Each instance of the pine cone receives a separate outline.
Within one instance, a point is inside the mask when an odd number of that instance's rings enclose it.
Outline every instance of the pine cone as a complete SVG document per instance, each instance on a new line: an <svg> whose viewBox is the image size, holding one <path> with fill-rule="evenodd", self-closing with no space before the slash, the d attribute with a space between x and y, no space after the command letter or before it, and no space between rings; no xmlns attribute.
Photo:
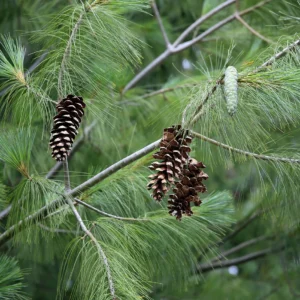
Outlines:
<svg viewBox="0 0 300 300"><path fill-rule="evenodd" d="M170 188L170 185L174 182L176 178L178 179L182 171L183 167L186 163L189 157L189 153L191 150L189 145L193 139L188 135L188 130L182 130L180 125L164 128L163 138L160 143L160 150L153 155L153 158L163 160L160 162L154 162L148 167L152 170L156 170L158 172L149 176L151 180L148 184L147 188L153 190L153 195L152 195L155 200L160 201Z"/></svg>
<svg viewBox="0 0 300 300"><path fill-rule="evenodd" d="M54 118L54 123L53 128L51 132L50 146L52 149L52 156L58 161L63 161L67 158L68 153L72 147L73 142L78 132L79 125L84 114L85 103L83 101L82 97L72 95L68 95L68 96L60 101L56 106L57 114Z"/></svg>
<svg viewBox="0 0 300 300"><path fill-rule="evenodd" d="M197 193L203 193L207 191L205 185L201 182L209 177L209 176L200 169L205 168L204 164L194 159L190 159L188 164L182 172L180 177L180 181L176 183L176 186L173 190L174 194L170 195L168 203L169 213L174 216L176 216L176 219L181 220L183 212L188 216L191 216L193 213L191 209L191 202L194 202L195 206L199 206L202 202L199 197Z"/></svg>

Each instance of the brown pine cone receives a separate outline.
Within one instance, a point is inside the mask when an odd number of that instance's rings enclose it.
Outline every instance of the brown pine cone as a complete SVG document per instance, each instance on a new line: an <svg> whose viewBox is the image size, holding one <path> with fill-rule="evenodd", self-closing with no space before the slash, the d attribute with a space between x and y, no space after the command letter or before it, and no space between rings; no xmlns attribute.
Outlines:
<svg viewBox="0 0 300 300"><path fill-rule="evenodd" d="M168 203L169 213L174 216L176 216L176 219L181 220L183 213L190 217L193 213L191 209L191 202L194 202L195 206L199 206L202 202L199 197L197 193L203 193L207 191L205 186L202 181L207 179L209 176L200 169L205 168L204 164L194 159L190 159L188 164L182 172L182 174L180 177L180 181L176 183L176 186L173 190L174 194L170 195Z"/></svg>
<svg viewBox="0 0 300 300"><path fill-rule="evenodd" d="M189 145L193 139L188 135L188 131L181 129L181 125L177 125L164 129L163 137L160 143L160 150L153 155L154 158L162 161L153 163L148 167L152 170L156 170L158 172L149 176L151 180L148 184L147 188L153 190L152 196L155 200L160 201L168 191L170 189L170 185L173 184L176 178L178 179L182 171L183 167L186 163L189 157L189 153L191 150Z"/></svg>
<svg viewBox="0 0 300 300"><path fill-rule="evenodd" d="M84 114L85 103L83 101L82 97L72 95L68 95L68 96L60 101L56 106L57 114L54 118L54 123L53 128L51 132L50 146L52 149L52 156L58 161L64 161L72 147L75 138L78 132L79 125Z"/></svg>

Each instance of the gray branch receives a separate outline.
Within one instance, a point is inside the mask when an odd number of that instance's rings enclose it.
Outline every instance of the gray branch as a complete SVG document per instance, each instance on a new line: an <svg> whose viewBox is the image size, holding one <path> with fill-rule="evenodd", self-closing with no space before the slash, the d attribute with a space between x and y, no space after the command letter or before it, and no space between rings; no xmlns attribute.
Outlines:
<svg viewBox="0 0 300 300"><path fill-rule="evenodd" d="M178 53L184 50L201 41L206 37L218 29L230 22L236 19L235 14L232 15L224 19L208 29L200 35L194 38L189 41L181 43L184 39L190 33L197 27L212 16L221 11L226 7L236 1L228 0L223 3L215 8L205 15L201 17L197 20L181 34L177 40L172 44L161 54L147 66L130 81L124 88L122 92L123 95L130 89L136 85L139 81L171 55ZM273 0L265 0L245 10L241 11L239 15L241 16L249 13L256 9L257 9Z"/></svg>
<svg viewBox="0 0 300 300"><path fill-rule="evenodd" d="M215 262L206 263L200 264L197 267L197 272L202 273L210 271L216 269L221 268L225 268L234 265L238 265L264 257L270 254L282 251L284 249L284 245L276 248L269 248L259 251L248 254L247 255L232 259Z"/></svg>

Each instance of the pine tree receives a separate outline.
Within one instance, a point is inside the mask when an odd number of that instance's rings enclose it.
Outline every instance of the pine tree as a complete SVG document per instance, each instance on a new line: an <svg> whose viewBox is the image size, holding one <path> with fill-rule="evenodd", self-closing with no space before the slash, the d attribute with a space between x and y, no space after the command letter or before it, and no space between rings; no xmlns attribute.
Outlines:
<svg viewBox="0 0 300 300"><path fill-rule="evenodd" d="M0 249L0 299L222 299L295 299L300 293L297 282L299 276L298 199L300 155L298 150L300 113L300 78L299 1L254 0L198 1L113 0L57 1L34 0L30 1L5 1L0 12L1 43L0 48Z"/></svg>

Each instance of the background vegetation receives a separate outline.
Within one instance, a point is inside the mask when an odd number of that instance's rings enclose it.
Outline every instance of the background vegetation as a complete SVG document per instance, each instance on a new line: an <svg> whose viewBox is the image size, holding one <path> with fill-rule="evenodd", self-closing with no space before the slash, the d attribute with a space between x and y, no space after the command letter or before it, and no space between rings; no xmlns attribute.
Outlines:
<svg viewBox="0 0 300 300"><path fill-rule="evenodd" d="M299 297L299 180L300 62L299 35L300 5L299 1L253 0L175 0L95 0L80 1L9 0L1 2L0 19L1 44L0 61L0 294L1 299L229 299L295 299ZM194 215L178 221L167 213L167 199L157 204L146 189L152 155L157 147L164 128L174 124L181 124L193 132L192 156L205 163L209 178L201 207L193 207ZM65 178L61 163L57 163L51 158L48 142L57 100L69 94L81 95L87 104L86 113L69 159L70 190L65 191ZM238 109L233 118L228 114L224 97L224 73L227 66L234 66L238 71Z"/></svg>

